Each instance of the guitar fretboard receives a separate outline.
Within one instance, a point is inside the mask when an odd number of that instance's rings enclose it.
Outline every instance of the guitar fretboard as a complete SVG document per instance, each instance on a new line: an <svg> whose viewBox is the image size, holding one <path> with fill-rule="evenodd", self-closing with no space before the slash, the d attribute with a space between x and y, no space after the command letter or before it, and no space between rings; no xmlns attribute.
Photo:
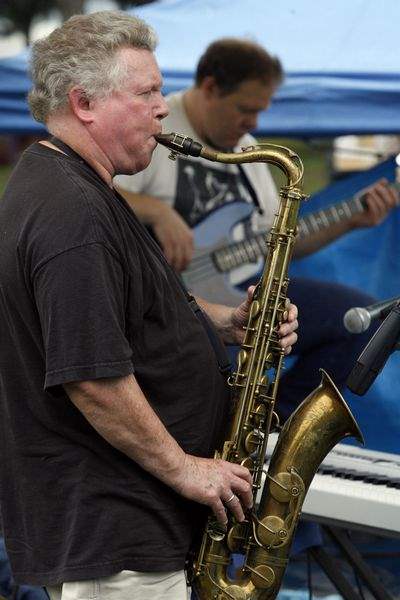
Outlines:
<svg viewBox="0 0 400 600"><path fill-rule="evenodd" d="M244 264L251 262L255 262L261 257L267 254L268 248L266 241L267 232L260 232L241 241L230 244L218 249L213 252L212 257L216 267L221 272L228 272ZM309 214L301 218L298 222L298 237L301 238L315 233L331 225L347 219L353 215L362 212L365 207L365 201L363 196L345 200L339 203Z"/></svg>

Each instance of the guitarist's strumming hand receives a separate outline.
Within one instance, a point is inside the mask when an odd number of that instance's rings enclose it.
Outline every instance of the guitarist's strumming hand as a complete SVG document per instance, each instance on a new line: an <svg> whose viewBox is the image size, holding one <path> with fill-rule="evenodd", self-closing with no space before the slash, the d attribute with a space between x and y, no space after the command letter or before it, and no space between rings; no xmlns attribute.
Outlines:
<svg viewBox="0 0 400 600"><path fill-rule="evenodd" d="M188 265L192 258L194 249L193 234L191 229L175 209L164 203L162 209L158 212L157 217L152 224L153 231L163 250L169 264L178 272L183 271Z"/></svg>
<svg viewBox="0 0 400 600"><path fill-rule="evenodd" d="M121 194L131 207L141 221L146 225L150 226L166 257L171 266L178 272L182 271L187 267L193 256L194 247L193 236L193 232L176 210L164 201L152 196L144 194L137 194L116 186L117 191Z"/></svg>
<svg viewBox="0 0 400 600"><path fill-rule="evenodd" d="M373 185L365 189L361 194L365 210L353 215L351 222L352 227L356 228L361 227L371 227L379 224L385 219L388 214L399 202L399 196L397 191L391 187L386 179L381 179Z"/></svg>

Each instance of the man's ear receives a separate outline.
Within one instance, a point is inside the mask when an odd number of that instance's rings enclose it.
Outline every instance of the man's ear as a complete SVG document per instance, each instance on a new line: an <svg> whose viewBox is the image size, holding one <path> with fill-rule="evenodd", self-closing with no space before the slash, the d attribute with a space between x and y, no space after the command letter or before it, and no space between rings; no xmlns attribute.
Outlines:
<svg viewBox="0 0 400 600"><path fill-rule="evenodd" d="M201 82L200 86L207 99L211 99L221 95L219 87L214 77L215 76L206 76Z"/></svg>
<svg viewBox="0 0 400 600"><path fill-rule="evenodd" d="M84 123L88 124L93 121L92 109L91 103L88 98L84 90L78 86L74 86L68 93L69 101L71 110L78 119Z"/></svg>

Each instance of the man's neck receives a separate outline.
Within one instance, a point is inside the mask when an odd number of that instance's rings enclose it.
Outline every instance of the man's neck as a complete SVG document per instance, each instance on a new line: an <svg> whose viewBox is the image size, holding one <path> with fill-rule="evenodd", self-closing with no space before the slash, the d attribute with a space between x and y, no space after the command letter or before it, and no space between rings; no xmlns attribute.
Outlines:
<svg viewBox="0 0 400 600"><path fill-rule="evenodd" d="M207 133L205 123L206 116L202 110L205 105L201 90L194 87L188 89L183 95L183 104L188 120L198 137L214 150L225 152L230 152L232 149L221 147L214 142Z"/></svg>
<svg viewBox="0 0 400 600"><path fill-rule="evenodd" d="M201 97L201 91L194 87L192 87L185 91L183 95L183 105L190 124L199 138L205 141L207 137L202 110L204 103Z"/></svg>
<svg viewBox="0 0 400 600"><path fill-rule="evenodd" d="M47 125L50 133L66 144L79 155L93 168L109 187L113 187L112 179L114 174L113 166L101 150L89 136L86 130L75 123L71 122L67 119L58 119L47 123ZM45 145L48 145L52 142L49 142Z"/></svg>

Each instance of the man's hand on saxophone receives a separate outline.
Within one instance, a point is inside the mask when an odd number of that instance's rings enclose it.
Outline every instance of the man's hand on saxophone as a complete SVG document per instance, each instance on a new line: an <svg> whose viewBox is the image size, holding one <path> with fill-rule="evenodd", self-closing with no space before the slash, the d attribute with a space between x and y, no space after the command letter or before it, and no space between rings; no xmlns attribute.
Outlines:
<svg viewBox="0 0 400 600"><path fill-rule="evenodd" d="M253 503L252 486L252 477L248 469L240 465L220 459L210 459L184 454L179 468L177 477L171 486L179 493L188 498L206 505L210 507L218 521L225 526L227 522L227 510L231 511L237 521L242 522L245 518L245 512L252 508ZM243 327L248 323L249 311L255 287L251 286L248 290L247 299L236 308L208 303L201 299L196 299L212 320L222 337L225 343L241 344L244 336ZM298 326L297 315L297 307L287 300L286 320L279 327L280 343L286 354L290 353L292 346L297 340L296 330Z"/></svg>
<svg viewBox="0 0 400 600"><path fill-rule="evenodd" d="M242 522L245 517L245 512L253 506L252 487L252 477L248 469L240 465L218 459L207 459L185 454L178 484L173 487L185 497L210 507L218 521L225 526L227 522L227 510L231 511L237 521Z"/></svg>
<svg viewBox="0 0 400 600"><path fill-rule="evenodd" d="M200 298L196 298L197 302L212 320L226 344L242 345L244 337L244 331L243 327L247 324L250 306L255 288L255 286L249 286L247 294L247 298L237 308L233 308L222 305L208 303L204 300ZM296 343L298 335L295 333L298 327L298 308L287 299L286 306L286 320L281 324L279 329L280 345L284 350L286 355L290 353L293 345Z"/></svg>

